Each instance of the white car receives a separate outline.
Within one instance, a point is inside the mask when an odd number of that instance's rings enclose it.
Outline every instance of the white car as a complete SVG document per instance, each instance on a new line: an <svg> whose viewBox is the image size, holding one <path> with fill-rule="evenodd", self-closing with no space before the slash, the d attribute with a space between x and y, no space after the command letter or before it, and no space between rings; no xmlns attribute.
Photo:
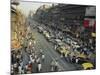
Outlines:
<svg viewBox="0 0 100 75"><path fill-rule="evenodd" d="M43 28L39 26L38 28L38 32L42 33L43 32Z"/></svg>

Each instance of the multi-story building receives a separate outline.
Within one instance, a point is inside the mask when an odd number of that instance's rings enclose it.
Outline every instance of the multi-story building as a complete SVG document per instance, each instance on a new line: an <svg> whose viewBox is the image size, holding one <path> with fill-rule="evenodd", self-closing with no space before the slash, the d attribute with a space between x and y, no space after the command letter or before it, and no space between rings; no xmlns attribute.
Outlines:
<svg viewBox="0 0 100 75"><path fill-rule="evenodd" d="M25 36L26 31L25 20L25 16L21 13L22 12L18 10L16 4L11 4L14 6L11 6L11 48L16 49L21 47L22 41Z"/></svg>

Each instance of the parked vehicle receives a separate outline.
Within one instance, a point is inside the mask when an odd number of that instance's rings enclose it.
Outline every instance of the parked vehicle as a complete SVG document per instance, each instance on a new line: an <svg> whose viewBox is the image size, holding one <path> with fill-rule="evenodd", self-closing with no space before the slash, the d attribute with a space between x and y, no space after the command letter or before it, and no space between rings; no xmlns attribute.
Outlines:
<svg viewBox="0 0 100 75"><path fill-rule="evenodd" d="M65 56L68 51L68 49L64 46L58 46L56 50L61 54Z"/></svg>
<svg viewBox="0 0 100 75"><path fill-rule="evenodd" d="M43 28L40 26L37 28L39 33L42 33L43 32Z"/></svg>

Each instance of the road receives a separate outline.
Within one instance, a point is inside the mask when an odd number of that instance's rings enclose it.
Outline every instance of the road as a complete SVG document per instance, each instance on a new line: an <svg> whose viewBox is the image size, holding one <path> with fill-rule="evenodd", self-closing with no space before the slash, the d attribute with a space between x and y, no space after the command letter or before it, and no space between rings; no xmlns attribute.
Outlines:
<svg viewBox="0 0 100 75"><path fill-rule="evenodd" d="M37 30L33 30L34 35L36 42L36 46L35 46L37 50L38 50L42 49L46 56L46 60L47 59L45 64L49 64L53 58L53 60L57 60L58 63L60 68L61 68L61 71L67 71L76 70L77 69L75 65L72 64L67 62L63 59L61 58L59 53L55 51L54 46L46 40L44 36L36 31ZM48 66L47 65L44 67L48 69Z"/></svg>
<svg viewBox="0 0 100 75"><path fill-rule="evenodd" d="M68 63L65 59L61 58L60 54L56 51L55 50L53 44L47 41L46 39L42 34L38 33L39 32L35 29L32 29L32 31L34 34L34 36L36 43L34 46L36 51L40 51L40 49L42 49L44 54L45 54L45 60L46 61L42 62L42 68L43 68L41 72L50 72L51 70L51 69L50 65L52 60L56 60L58 63L59 71L72 71L77 70L77 68L78 66L74 64ZM23 64L24 66L29 63L27 62L30 61L29 56L23 49L22 55L23 57ZM33 72L37 73L35 72L37 71L34 71L36 69L35 67L37 65L36 63L35 66L34 66L33 67ZM34 20L32 23L33 23L35 24L36 22L34 23Z"/></svg>

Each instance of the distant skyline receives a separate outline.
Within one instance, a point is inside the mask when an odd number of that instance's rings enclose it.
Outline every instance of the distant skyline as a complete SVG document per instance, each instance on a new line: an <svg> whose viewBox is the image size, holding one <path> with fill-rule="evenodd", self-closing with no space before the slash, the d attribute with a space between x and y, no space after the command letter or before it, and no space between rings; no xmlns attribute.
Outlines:
<svg viewBox="0 0 100 75"><path fill-rule="evenodd" d="M37 12L35 11L41 6L45 4L46 5L47 5L51 6L52 4L53 3L49 3L37 2L32 1L34 2L22 1L21 1L19 5L18 6L18 7L23 13L24 14L27 16L29 13L31 9L33 12Z"/></svg>

